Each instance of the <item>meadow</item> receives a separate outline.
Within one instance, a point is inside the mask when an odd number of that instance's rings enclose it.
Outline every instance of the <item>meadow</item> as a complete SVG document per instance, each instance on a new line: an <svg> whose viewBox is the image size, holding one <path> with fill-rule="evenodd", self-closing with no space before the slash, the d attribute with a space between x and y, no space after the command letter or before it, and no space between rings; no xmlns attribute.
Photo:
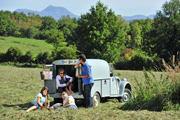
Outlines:
<svg viewBox="0 0 180 120"><path fill-rule="evenodd" d="M12 47L16 47L20 49L24 54L28 51L31 51L33 56L34 57L38 55L39 53L43 52L43 53L47 51L47 52L51 53L51 52L53 49L54 48L53 45L52 45L48 43L43 40L32 39L24 38L8 37L6 37L0 36L0 53L5 53L8 49L8 48Z"/></svg>
<svg viewBox="0 0 180 120"><path fill-rule="evenodd" d="M34 111L27 113L23 110L26 110L29 103L34 100L37 93L39 93L44 84L42 79L41 81L39 72L43 70L40 68L24 68L8 66L0 66L0 92L1 90L0 97L0 119L5 120L14 119L12 120L21 119L42 120L46 119L49 120L53 119L76 120L108 120L112 119L119 120L142 120L146 119L159 120L176 120L180 119L180 111L160 111L162 112L143 110L132 111L122 110L117 108L125 103L119 103L117 99L112 99L104 100L98 107L86 109L80 106L82 101L77 101L79 102L78 107L78 111L74 111L70 109L59 111L47 111L49 110ZM140 81L144 81L144 76L142 71L130 71L118 70L114 70L115 75L121 78L126 77L133 87L133 94L135 94L134 88L136 85L135 78ZM157 78L161 77L162 72L154 72ZM51 106L53 103L53 98L50 98Z"/></svg>

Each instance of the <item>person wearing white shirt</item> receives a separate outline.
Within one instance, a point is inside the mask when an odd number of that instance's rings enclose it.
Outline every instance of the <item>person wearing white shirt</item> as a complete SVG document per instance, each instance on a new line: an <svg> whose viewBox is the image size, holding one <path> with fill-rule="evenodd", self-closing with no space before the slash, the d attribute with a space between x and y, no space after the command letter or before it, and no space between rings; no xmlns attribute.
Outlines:
<svg viewBox="0 0 180 120"><path fill-rule="evenodd" d="M53 105L50 109L51 110L62 110L62 108L66 108L64 109L69 108L74 108L72 109L77 110L77 107L75 103L75 99L71 96L70 95L69 97L67 92L62 92L61 96L62 95L63 102L63 106L62 103L57 103Z"/></svg>
<svg viewBox="0 0 180 120"><path fill-rule="evenodd" d="M66 108L72 108L76 110L77 110L77 107L75 103L75 99L71 96L67 96L69 95L65 92L63 92L62 95L63 103L63 107Z"/></svg>
<svg viewBox="0 0 180 120"><path fill-rule="evenodd" d="M60 68L58 72L60 74L56 76L56 88L58 92L61 92L66 91L70 94L71 94L75 93L71 90L72 85L73 77L69 76L65 74L64 73L64 69ZM69 86L69 91L68 89Z"/></svg>

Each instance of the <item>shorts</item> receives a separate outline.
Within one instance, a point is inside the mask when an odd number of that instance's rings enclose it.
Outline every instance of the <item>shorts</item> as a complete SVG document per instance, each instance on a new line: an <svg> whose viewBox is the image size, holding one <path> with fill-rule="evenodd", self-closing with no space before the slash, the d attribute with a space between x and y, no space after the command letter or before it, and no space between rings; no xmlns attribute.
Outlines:
<svg viewBox="0 0 180 120"><path fill-rule="evenodd" d="M37 108L37 109L41 110L41 107L37 104L39 103L32 101L34 102L32 102L28 105L28 109L29 108L33 106L36 106Z"/></svg>

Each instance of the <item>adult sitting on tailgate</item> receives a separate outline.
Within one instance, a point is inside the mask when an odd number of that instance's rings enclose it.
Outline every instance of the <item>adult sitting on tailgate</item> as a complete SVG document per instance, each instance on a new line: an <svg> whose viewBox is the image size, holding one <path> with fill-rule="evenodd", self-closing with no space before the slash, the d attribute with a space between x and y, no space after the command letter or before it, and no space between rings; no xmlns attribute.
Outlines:
<svg viewBox="0 0 180 120"><path fill-rule="evenodd" d="M61 92L66 91L70 94L73 94L74 93L71 89L72 85L73 77L69 76L65 74L64 73L64 69L62 68L60 68L58 72L59 75L56 76L56 86L57 92L63 93ZM68 89L69 87L69 91Z"/></svg>

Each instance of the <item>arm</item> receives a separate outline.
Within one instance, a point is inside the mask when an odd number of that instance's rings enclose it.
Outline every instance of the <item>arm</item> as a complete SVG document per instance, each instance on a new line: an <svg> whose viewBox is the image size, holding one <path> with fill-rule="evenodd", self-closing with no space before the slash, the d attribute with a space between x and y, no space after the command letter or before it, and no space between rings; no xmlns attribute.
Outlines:
<svg viewBox="0 0 180 120"><path fill-rule="evenodd" d="M71 104L73 102L69 100L62 106L65 107Z"/></svg>
<svg viewBox="0 0 180 120"><path fill-rule="evenodd" d="M38 95L37 100L37 102L40 107L42 108L43 107L40 102L40 97Z"/></svg>
<svg viewBox="0 0 180 120"><path fill-rule="evenodd" d="M76 77L81 78L86 78L90 77L91 71L91 66L87 66L89 67L85 66L85 75L79 75Z"/></svg>
<svg viewBox="0 0 180 120"><path fill-rule="evenodd" d="M70 81L71 83L73 81L73 77L66 75L66 78L70 78L69 82Z"/></svg>
<svg viewBox="0 0 180 120"><path fill-rule="evenodd" d="M59 80L61 79L60 76L56 76L56 89L58 89L58 87L65 87L66 86L65 82L64 84L60 84Z"/></svg>
<svg viewBox="0 0 180 120"><path fill-rule="evenodd" d="M78 68L78 66L81 67L81 64L77 64L73 67L76 68Z"/></svg>
<svg viewBox="0 0 180 120"><path fill-rule="evenodd" d="M44 106L46 109L47 107L47 103L45 99Z"/></svg>
<svg viewBox="0 0 180 120"><path fill-rule="evenodd" d="M90 74L86 75L79 75L76 77L81 78L86 78L90 77Z"/></svg>

